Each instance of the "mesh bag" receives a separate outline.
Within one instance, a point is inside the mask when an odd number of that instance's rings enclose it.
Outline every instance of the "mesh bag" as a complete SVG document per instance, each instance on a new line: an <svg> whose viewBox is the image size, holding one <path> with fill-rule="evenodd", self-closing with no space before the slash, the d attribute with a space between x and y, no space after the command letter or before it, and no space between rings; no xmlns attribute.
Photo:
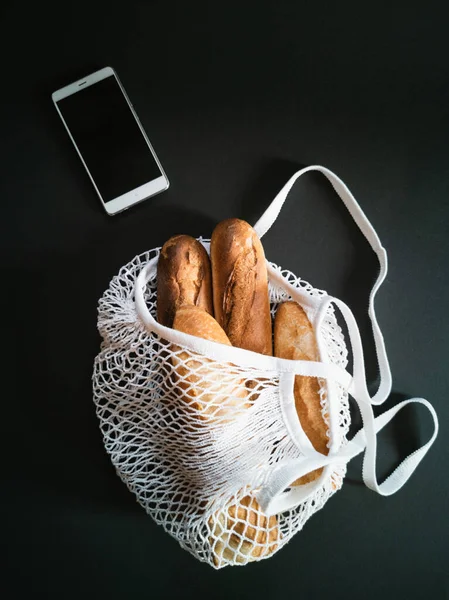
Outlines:
<svg viewBox="0 0 449 600"><path fill-rule="evenodd" d="M104 342L95 361L93 378L94 400L105 445L118 474L147 512L191 554L216 568L267 558L286 544L341 486L348 460L365 450L364 483L386 496L402 486L432 443L437 431L436 415L426 400L414 399L428 406L436 423L433 438L415 454L408 457L389 479L379 486L375 477L375 435L408 400L374 420L371 404L382 402L390 391L391 381L381 333L371 312L382 379L377 395L370 399L365 384L361 345L354 319L346 305L272 263L268 263L269 288L272 316L281 302L292 299L301 304L314 327L320 355L320 362L283 360L207 341L161 326L156 321L156 276L159 247L139 256L120 269L99 302L98 327ZM296 374L319 379L322 414L328 429L328 456L316 452L301 427L294 404L293 387ZM296 177L286 185L254 228L262 236L275 219ZM354 396L362 413L364 428L349 443L347 437L350 420L348 392ZM346 371L348 353L342 331L337 322L334 306L339 308L348 326L354 361L353 376ZM317 468L322 468L322 475L310 484L291 485L296 479ZM328 177L344 201L336 176L321 167L315 167ZM385 276L386 266L382 266L377 288ZM210 241L199 238L208 252ZM370 299L373 304L376 286Z"/></svg>

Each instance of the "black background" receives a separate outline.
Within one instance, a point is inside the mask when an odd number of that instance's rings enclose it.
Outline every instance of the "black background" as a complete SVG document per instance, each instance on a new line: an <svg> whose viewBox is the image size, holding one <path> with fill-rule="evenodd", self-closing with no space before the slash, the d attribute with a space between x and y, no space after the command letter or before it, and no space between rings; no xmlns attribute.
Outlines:
<svg viewBox="0 0 449 600"><path fill-rule="evenodd" d="M3 542L6 598L22 597L24 591L48 598L165 598L173 595L214 598L324 597L406 599L447 598L448 482L448 328L449 107L449 69L445 11L433 3L354 3L264 2L245 3L131 2L121 3L4 3L2 8L1 243L3 293L2 416ZM114 274L137 253L162 244L172 233L208 234L220 219L236 215L254 222L286 179L302 165L322 163L341 176L361 203L389 253L390 272L376 304L394 375L394 392L386 407L412 394L429 398L439 413L441 428L438 440L406 487L391 498L380 498L360 484L360 461L351 462L345 486L283 551L261 563L216 572L192 558L146 516L116 476L102 446L91 397L91 368L100 341L96 329L96 302ZM115 218L106 217L51 102L52 91L108 64L116 69L172 183L169 191ZM278 222L264 239L267 257L352 304L364 334L370 382L375 388L376 373L371 339L364 314L377 263L322 176L310 175L295 187ZM430 418L419 408L409 410L381 436L379 475L386 475L397 461L426 440L430 433Z"/></svg>

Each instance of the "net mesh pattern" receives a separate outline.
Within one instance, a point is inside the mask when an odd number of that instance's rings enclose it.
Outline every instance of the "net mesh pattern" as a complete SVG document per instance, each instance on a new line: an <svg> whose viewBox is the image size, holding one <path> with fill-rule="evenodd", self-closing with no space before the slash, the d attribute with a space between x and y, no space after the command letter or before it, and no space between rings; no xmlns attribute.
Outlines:
<svg viewBox="0 0 449 600"><path fill-rule="evenodd" d="M267 558L287 543L342 484L346 466L335 464L313 495L294 509L269 517L263 513L256 499L256 492L264 483L273 467L287 460L301 459L301 453L290 437L280 409L279 373L218 362L162 339L143 324L136 312L134 301L134 287L137 276L145 265L160 253L158 248L136 257L114 277L99 303L98 327L102 338L101 350L95 361L93 377L94 400L106 449L121 479L135 495L142 507L191 554L217 568ZM347 351L341 331L331 306L321 328L331 362L344 368L347 363ZM327 432L339 446L345 443L350 420L347 393L338 385L339 423ZM313 296L325 294L287 271L273 265L289 283ZM147 283L145 299L151 315L156 316L156 278ZM270 283L269 290L273 317L279 303L290 298L286 292ZM322 414L327 423L329 415L326 380L320 380ZM208 242L201 240L208 249Z"/></svg>

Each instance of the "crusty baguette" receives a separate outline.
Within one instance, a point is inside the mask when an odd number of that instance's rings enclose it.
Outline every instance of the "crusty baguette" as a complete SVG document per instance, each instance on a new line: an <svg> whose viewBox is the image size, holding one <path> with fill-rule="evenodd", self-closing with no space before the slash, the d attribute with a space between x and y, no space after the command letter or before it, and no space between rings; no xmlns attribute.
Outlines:
<svg viewBox="0 0 449 600"><path fill-rule="evenodd" d="M172 360L179 383L180 388L184 390L190 405L200 412L201 418L205 419L221 417L232 411L232 407L246 408L250 405L247 396L247 391L243 380L232 373L218 372L210 366L212 361L201 355L193 355L186 351L177 351ZM173 328L179 331L205 339L230 346L230 342L224 331L213 317L200 307L186 305L181 307L177 311L174 319Z"/></svg>
<svg viewBox="0 0 449 600"><path fill-rule="evenodd" d="M262 245L253 228L243 220L233 218L220 222L213 232L211 240L211 254L214 310L216 319L228 336L233 346L250 350L267 355L272 355L272 332L266 263Z"/></svg>
<svg viewBox="0 0 449 600"><path fill-rule="evenodd" d="M263 514L257 501L248 494L237 504L233 504L225 511L221 511L212 516L209 521L213 559L217 567L224 561L246 562L272 553L277 547L279 533L276 516L268 517ZM210 359L197 355L194 359L190 353L177 351L172 360L181 387L184 391L184 400L199 412L202 422L235 417L241 409L247 409L250 404L244 382L234 374L216 373L216 367L212 371ZM231 345L224 331L213 317L199 307L191 306L183 306L176 313L173 325L174 329L212 341L227 345ZM194 425L201 426L201 422Z"/></svg>
<svg viewBox="0 0 449 600"><path fill-rule="evenodd" d="M310 360L315 361L319 360L319 355L313 328L303 308L295 302L289 301L281 304L277 309L274 326L274 352L276 357L295 360ZM320 400L320 386L317 377L295 376L294 395L297 413L302 427L315 449L324 454L328 454L328 447L327 426L323 418ZM317 469L296 480L292 485L298 485L315 481L321 474L323 469Z"/></svg>
<svg viewBox="0 0 449 600"><path fill-rule="evenodd" d="M202 244L192 237L185 235L179 235L171 238L162 247L158 262L157 281L157 319L161 324L171 327L177 309L184 304L198 306L213 315L213 307L211 281L211 270L209 257Z"/></svg>

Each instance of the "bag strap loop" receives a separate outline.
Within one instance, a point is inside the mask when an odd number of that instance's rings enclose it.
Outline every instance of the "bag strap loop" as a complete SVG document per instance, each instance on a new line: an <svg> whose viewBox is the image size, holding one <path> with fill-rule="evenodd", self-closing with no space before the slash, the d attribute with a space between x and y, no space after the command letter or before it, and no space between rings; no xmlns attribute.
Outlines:
<svg viewBox="0 0 449 600"><path fill-rule="evenodd" d="M293 175L276 196L254 226L256 233L261 237L269 230L276 220L287 197L295 182L304 174L313 171L321 172L329 181L349 212L355 222L371 246L378 258L380 266L380 272L370 294L368 313L371 320L380 374L380 384L376 394L370 399L373 404L381 404L390 395L392 384L392 379L384 341L375 313L374 303L376 294L387 274L388 264L386 251L382 246L379 238L375 230L348 188L340 178L327 168L317 165L304 168Z"/></svg>
<svg viewBox="0 0 449 600"><path fill-rule="evenodd" d="M263 510L270 515L293 508L310 497L321 487L323 478L328 477L326 472L316 481L306 486L298 486L285 493L284 491L292 482L315 469L348 462L354 457L364 451L363 469L362 473L365 486L383 496L389 496L398 491L408 480L435 441L439 427L437 415L431 404L422 398L416 398L404 401L375 418L366 382L364 365L363 350L359 331L353 314L345 303L335 298L327 297L320 310L324 314L332 302L340 309L347 326L353 355L354 371L350 392L357 404L362 417L363 425L354 437L336 453L330 452L327 456L319 453L305 439L298 440L304 457L275 468L269 476L268 483L259 491L258 500ZM433 419L434 430L429 441L405 458L397 467L392 474L380 484L377 479L376 469L377 451L377 433L391 421L402 408L413 403L422 404L427 408ZM293 379L290 379L290 393L293 393Z"/></svg>
<svg viewBox="0 0 449 600"><path fill-rule="evenodd" d="M297 172L290 179L267 208L254 227L260 238L267 232L276 220L291 188L300 176L310 171L320 171L329 181L378 257L380 268L379 274L370 294L368 313L372 324L381 380L377 393L370 398L367 387L362 343L359 330L352 312L344 302L332 297L324 298L315 317L315 329L319 329L324 316L332 303L339 308L347 325L353 354L353 379L349 391L357 403L363 420L363 426L350 442L336 452L331 452L326 456L315 451L311 445L302 443L303 459L289 462L274 469L267 482L258 493L258 499L263 510L269 515L291 509L311 496L322 484L322 480L327 474L310 484L296 487L283 493L293 481L311 471L320 468L347 462L360 453L365 451L363 466L363 479L366 486L384 496L392 495L403 486L417 467L433 443L438 433L438 419L434 408L424 399L416 398L402 402L375 419L372 404L382 404L389 395L392 384L391 373L382 334L376 318L374 304L375 296L387 273L387 254L381 244L376 232L346 185L331 171L321 166L311 166ZM377 439L376 435L402 408L411 403L423 404L430 412L433 420L434 430L430 440L402 461L392 474L382 483L378 484L376 472Z"/></svg>
<svg viewBox="0 0 449 600"><path fill-rule="evenodd" d="M363 476L365 485L383 496L388 496L394 494L407 482L434 442L438 433L438 420L435 410L427 400L420 398L414 398L402 402L373 419L368 418L370 426L366 428L366 417L369 413L365 411L364 425L348 444L344 446L338 454L326 456L315 452L301 461L292 461L279 467L272 472L268 483L258 492L257 497L263 511L269 516L289 510L308 499L322 486L323 480L328 478L328 472L324 472L320 478L310 484L297 486L287 492L283 493L286 488L298 478L316 469L329 467L348 462L367 448L368 436L376 440L376 434L392 420L396 414L406 406L412 404L422 404L427 408L432 417L434 429L430 439L418 449L407 456L383 482L378 484L375 473L375 461L376 445L373 449L374 464L371 464L371 458L367 458L366 451L363 466ZM372 410L371 406L365 404L365 408Z"/></svg>

